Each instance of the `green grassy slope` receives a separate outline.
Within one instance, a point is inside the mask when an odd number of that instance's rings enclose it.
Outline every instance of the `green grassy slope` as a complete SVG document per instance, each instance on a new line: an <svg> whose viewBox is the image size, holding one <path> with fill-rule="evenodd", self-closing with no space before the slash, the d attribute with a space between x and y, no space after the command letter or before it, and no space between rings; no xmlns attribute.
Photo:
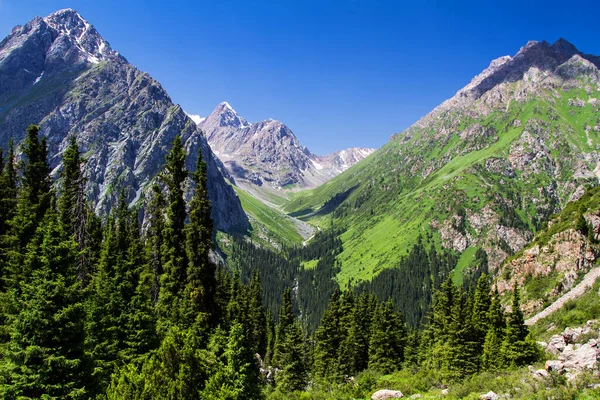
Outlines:
<svg viewBox="0 0 600 400"><path fill-rule="evenodd" d="M582 154L599 150L600 132L590 129L599 123L599 105L588 100L600 97L600 92L572 89L568 91L545 91L532 100L522 103L511 101L507 109L473 116L467 113L450 113L424 128L415 128L395 137L379 151L319 188L296 194L284 210L315 225L326 226L332 223L347 230L342 236L344 251L338 257L342 267L338 279L342 285L352 278L368 279L382 269L393 266L421 234L431 234L441 246L440 228L445 222L469 241L471 247L480 246L508 248L493 232L495 223L476 228L467 218L487 208L491 209L498 225L524 232L537 230L542 221L564 204L578 185L595 182L591 176L576 176L582 164L592 171L596 166L584 160ZM517 145L522 153L540 155L520 170L509 173L487 166L488 160L496 161L511 168L511 158ZM586 104L582 107L574 107L568 101L579 98ZM556 191L549 195L546 190ZM462 222L457 220L462 215Z"/></svg>
<svg viewBox="0 0 600 400"><path fill-rule="evenodd" d="M300 244L303 240L302 236L299 234L292 219L284 213L270 207L238 187L233 186L241 202L243 208L247 214L251 217L252 235L258 238L266 239L271 238L281 243L292 244Z"/></svg>

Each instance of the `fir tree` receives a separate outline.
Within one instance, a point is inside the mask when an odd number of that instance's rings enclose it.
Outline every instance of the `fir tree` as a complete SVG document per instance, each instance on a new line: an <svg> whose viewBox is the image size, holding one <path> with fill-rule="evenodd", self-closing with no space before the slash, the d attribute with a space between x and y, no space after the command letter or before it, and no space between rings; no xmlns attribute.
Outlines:
<svg viewBox="0 0 600 400"><path fill-rule="evenodd" d="M168 189L167 219L164 232L164 246L163 253L165 260L163 265L164 271L160 280L160 290L157 308L159 315L159 329L164 332L167 326L182 322L182 294L187 280L186 278L187 258L185 248L182 244L186 242L184 228L186 216L186 210L184 198L184 185L187 175L185 164L186 153L180 137L176 135L170 152L166 158L165 170L161 177Z"/></svg>
<svg viewBox="0 0 600 400"><path fill-rule="evenodd" d="M392 305L391 300L378 306L373 317L372 324L372 331L369 349L369 368L385 374L390 373L400 368L404 359L404 349L406 338L406 330L403 319L400 313L395 313Z"/></svg>
<svg viewBox="0 0 600 400"><path fill-rule="evenodd" d="M501 350L501 355L505 366L519 366L534 362L538 357L538 353L537 344L528 336L529 332L524 322L523 314L520 308L519 297L519 290L515 287L513 294L512 309L508 315L504 337Z"/></svg>
<svg viewBox="0 0 600 400"><path fill-rule="evenodd" d="M204 314L211 321L211 325L215 325L215 295L216 289L215 266L209 258L209 252L213 246L212 237L213 223L210 215L211 209L207 191L206 164L202 159L202 153L198 151L197 169L193 176L196 185L194 195L190 203L189 222L185 228L188 265L186 276L187 280L184 297L188 305L186 311L188 323L194 323L199 314Z"/></svg>
<svg viewBox="0 0 600 400"><path fill-rule="evenodd" d="M257 361L251 348L246 345L247 341L247 333L242 325L236 322L231 327L229 338L225 355L227 360L226 365L221 365L216 372L208 380L205 388L200 395L201 399L219 400L224 399L239 400L246 399L258 399L262 398Z"/></svg>
<svg viewBox="0 0 600 400"><path fill-rule="evenodd" d="M322 319L320 325L315 334L315 342L313 372L319 377L327 379L331 378L336 380L341 378L338 374L337 364L338 360L338 350L343 338L340 334L339 326L340 324L340 292L336 289L332 295L329 306Z"/></svg>
<svg viewBox="0 0 600 400"><path fill-rule="evenodd" d="M11 290L12 309L16 312L9 316L10 338L5 354L4 375L7 379L0 386L0 392L5 399L55 397L60 398L85 396L89 373L88 365L84 352L84 308L81 289L75 273L77 247L74 241L64 238L56 213L49 208L44 222L38 229L27 250L26 260L30 273L19 282L19 287Z"/></svg>

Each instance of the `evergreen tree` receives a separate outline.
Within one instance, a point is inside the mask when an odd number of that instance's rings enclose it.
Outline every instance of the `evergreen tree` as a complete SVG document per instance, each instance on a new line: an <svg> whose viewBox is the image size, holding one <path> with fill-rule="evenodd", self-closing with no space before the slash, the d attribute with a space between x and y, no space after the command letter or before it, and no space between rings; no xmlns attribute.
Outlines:
<svg viewBox="0 0 600 400"><path fill-rule="evenodd" d="M340 291L336 289L332 295L329 306L322 319L320 325L315 334L315 343L313 371L319 378L339 380L337 365L338 361L338 351L343 338L340 334L339 326L340 324Z"/></svg>
<svg viewBox="0 0 600 400"><path fill-rule="evenodd" d="M85 315L81 289L75 273L77 246L75 242L69 239L65 240L56 213L49 208L44 222L38 229L27 249L26 261L28 274L19 283L19 287L11 290L12 309L16 312L8 317L10 340L6 349L3 375L7 378L0 386L0 392L5 399L26 398L51 398L82 397L86 395L86 386L89 381L89 368L84 352L84 319Z"/></svg>
<svg viewBox="0 0 600 400"><path fill-rule="evenodd" d="M292 311L292 291L287 287L284 292L279 312L279 323L275 332L275 343L273 346L273 357L271 361L271 364L277 367L283 367L282 359L282 355L285 351L285 338L288 331L294 322L294 315Z"/></svg>
<svg viewBox="0 0 600 400"><path fill-rule="evenodd" d="M482 368L486 370L496 370L502 365L501 348L504 337L505 321L504 315L497 288L493 293L488 314L488 329L485 338L482 353Z"/></svg>
<svg viewBox="0 0 600 400"><path fill-rule="evenodd" d="M308 374L305 360L303 334L299 322L295 321L287 329L283 338L282 349L279 354L279 361L282 366L280 371L275 375L275 382L278 390L284 393L296 391L304 390L307 384L308 378Z"/></svg>
<svg viewBox="0 0 600 400"><path fill-rule="evenodd" d="M227 360L226 365L221 365L216 372L208 380L205 388L200 395L201 399L219 400L224 399L236 400L249 399L258 399L262 398L257 361L251 349L245 344L249 341L246 337L247 333L242 325L236 322L231 327L227 348L225 355Z"/></svg>
<svg viewBox="0 0 600 400"><path fill-rule="evenodd" d="M389 301L378 306L373 317L372 326L372 331L369 349L369 368L385 374L398 370L402 365L404 358L404 349L406 338L406 330L403 319L400 313L395 313L391 301Z"/></svg>
<svg viewBox="0 0 600 400"><path fill-rule="evenodd" d="M194 323L197 317L202 314L211 321L211 325L215 325L215 297L216 287L215 266L209 258L209 252L213 246L212 237L213 223L210 215L211 208L207 190L206 164L202 159L202 153L198 151L197 169L193 176L196 185L194 195L190 203L189 222L185 228L188 265L186 276L187 280L184 297L188 305L185 312L188 324Z"/></svg>
<svg viewBox="0 0 600 400"><path fill-rule="evenodd" d="M160 287L160 278L164 272L163 265L163 261L164 257L163 253L164 243L163 236L165 225L164 211L166 206L165 199L159 186L155 184L152 187L152 196L147 208L148 218L148 223L146 235L146 252L148 263L148 270L152 273L151 290L151 296L154 306L158 302Z"/></svg>
<svg viewBox="0 0 600 400"><path fill-rule="evenodd" d="M372 301L372 296L364 292L359 295L353 311L351 314L352 320L347 334L343 340L339 356L339 362L342 373L347 375L354 374L364 370L368 367L369 351L369 344L371 337L371 323L373 312Z"/></svg>
<svg viewBox="0 0 600 400"><path fill-rule="evenodd" d="M167 219L164 231L164 246L163 253L165 260L163 264L164 270L160 280L160 290L157 308L159 319L159 329L162 333L169 325L180 323L182 319L182 294L187 281L186 277L187 259L185 248L182 244L186 242L184 228L186 216L186 210L184 198L184 185L187 175L185 164L186 152L180 137L176 135L170 152L166 158L165 170L161 177L168 189Z"/></svg>
<svg viewBox="0 0 600 400"><path fill-rule="evenodd" d="M267 321L264 308L262 302L263 294L260 277L258 270L253 270L249 288L249 320L251 324L251 342L253 345L254 352L260 354L263 358L266 354L267 346Z"/></svg>
<svg viewBox="0 0 600 400"><path fill-rule="evenodd" d="M58 208L61 222L66 233L74 237L78 245L79 258L78 263L78 278L85 282L98 255L100 240L98 236L100 224L91 208L87 203L85 193L85 180L81 170L83 162L75 137L71 135L69 145L63 155L63 168L61 172L62 184L61 194L58 201Z"/></svg>
<svg viewBox="0 0 600 400"><path fill-rule="evenodd" d="M513 294L512 309L508 316L506 326L504 338L502 343L501 354L505 366L521 366L536 361L538 354L537 345L528 335L528 329L524 322L523 314L520 308L519 297L519 290L515 287Z"/></svg>

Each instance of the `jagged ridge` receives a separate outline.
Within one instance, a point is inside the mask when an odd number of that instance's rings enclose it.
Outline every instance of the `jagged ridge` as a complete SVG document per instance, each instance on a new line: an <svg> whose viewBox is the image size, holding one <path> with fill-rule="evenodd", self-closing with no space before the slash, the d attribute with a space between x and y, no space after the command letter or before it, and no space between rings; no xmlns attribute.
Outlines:
<svg viewBox="0 0 600 400"><path fill-rule="evenodd" d="M108 212L123 188L131 204L144 200L144 195L164 163L164 158L174 137L181 134L189 154L188 167L193 170L198 150L208 162L209 195L213 203L213 215L217 228L223 230L246 229L247 220L235 193L222 177L218 163L201 132L179 106L174 105L160 84L147 74L139 71L109 45L94 28L74 10L65 9L43 18L37 17L23 26L17 26L0 44L0 146L5 147L12 136L18 143L24 137L25 129L31 123L40 124L48 142L51 166L56 173L60 167L60 154L66 147L70 135L76 135L87 160L85 172L88 179L88 195L101 213Z"/></svg>

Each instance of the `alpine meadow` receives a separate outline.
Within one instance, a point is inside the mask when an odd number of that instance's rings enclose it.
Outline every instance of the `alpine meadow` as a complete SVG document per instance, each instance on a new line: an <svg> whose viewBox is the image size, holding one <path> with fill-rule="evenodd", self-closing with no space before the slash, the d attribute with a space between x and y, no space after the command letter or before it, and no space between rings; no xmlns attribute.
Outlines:
<svg viewBox="0 0 600 400"><path fill-rule="evenodd" d="M523 5L523 13L544 8L544 18L518 25L501 37L490 32L509 11L482 6L480 19L465 5L452 4L457 21L446 20L448 5L336 0L332 2L200 2L194 5L136 2L118 5L81 3L135 59L166 82L165 87L114 49L92 24L71 7L19 24L11 19L47 10L48 3L26 5L8 0L0 5L0 26L15 26L0 43L0 398L10 400L45 399L147 400L412 399L600 399L600 57L585 52L561 36L550 42L520 38L526 33L557 35L571 29L575 37L598 35L597 24L556 26L548 21L569 21L576 5ZM461 89L456 76L488 64ZM513 55L485 58L502 48L511 48ZM600 9L591 3L584 14L591 19ZM287 118L288 123L265 117L271 113ZM414 83L427 73L432 82Z"/></svg>

